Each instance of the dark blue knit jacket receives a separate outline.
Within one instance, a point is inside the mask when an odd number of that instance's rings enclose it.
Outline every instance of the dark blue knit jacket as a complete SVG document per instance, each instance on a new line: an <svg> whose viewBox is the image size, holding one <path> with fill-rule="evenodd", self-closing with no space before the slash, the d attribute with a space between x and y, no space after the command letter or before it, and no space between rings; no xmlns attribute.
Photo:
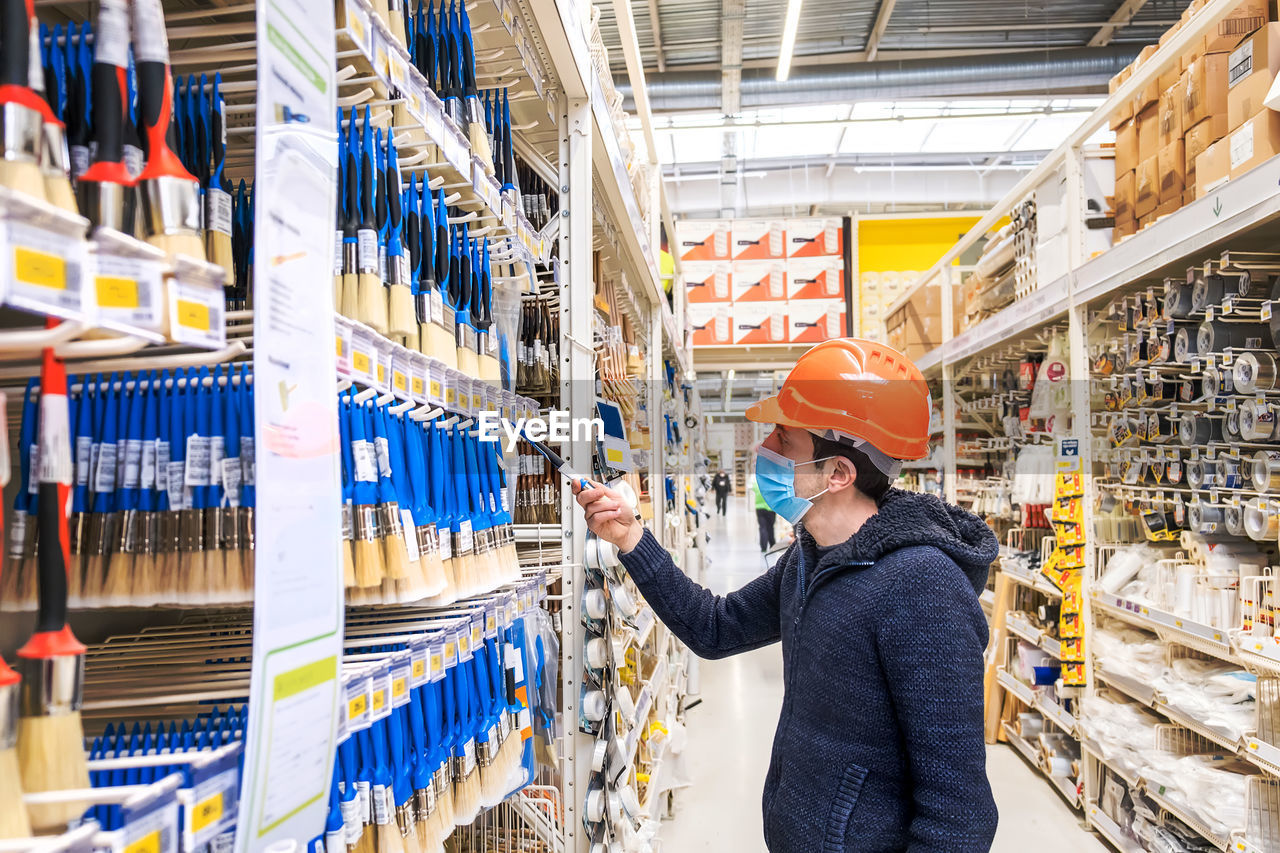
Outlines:
<svg viewBox="0 0 1280 853"><path fill-rule="evenodd" d="M661 620L697 655L715 659L782 641L785 693L763 797L765 839L771 853L874 853L878 851L989 851L998 816L986 775L983 727L983 656L988 630L977 597L999 548L995 537L979 518L926 495L891 489L875 514L851 539L820 556L812 537L799 526L797 540L773 569L732 594L717 597L685 576L649 532L621 561Z"/></svg>

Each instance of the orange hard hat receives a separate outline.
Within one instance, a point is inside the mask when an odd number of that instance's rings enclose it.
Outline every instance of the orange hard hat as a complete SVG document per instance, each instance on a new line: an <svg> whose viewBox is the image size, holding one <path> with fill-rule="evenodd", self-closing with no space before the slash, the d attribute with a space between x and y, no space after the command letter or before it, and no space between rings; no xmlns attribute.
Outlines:
<svg viewBox="0 0 1280 853"><path fill-rule="evenodd" d="M821 342L800 356L778 393L751 405L744 414L749 421L802 428L820 436L862 448L885 473L896 473L896 460L922 459L929 454L931 396L921 372L904 354L884 344L854 337Z"/></svg>

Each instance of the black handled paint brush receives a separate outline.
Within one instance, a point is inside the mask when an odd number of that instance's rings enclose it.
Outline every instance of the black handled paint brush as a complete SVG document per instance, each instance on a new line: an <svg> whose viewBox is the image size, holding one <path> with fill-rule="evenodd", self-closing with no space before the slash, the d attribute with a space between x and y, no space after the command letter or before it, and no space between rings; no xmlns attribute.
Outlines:
<svg viewBox="0 0 1280 853"><path fill-rule="evenodd" d="M232 246L232 214L231 185L225 174L226 156L226 120L225 103L221 90L222 83L220 72L214 75L211 92L209 117L213 167L206 189L206 245L209 260L224 268L224 284L230 286L234 284L234 262Z"/></svg>
<svg viewBox="0 0 1280 853"><path fill-rule="evenodd" d="M104 0L99 8L91 86L91 109L93 132L93 162L79 178L80 193L86 215L94 225L129 233L134 220L133 193L134 180L127 167L124 154L124 129L128 104L127 73L130 35L128 5L124 0Z"/></svg>
<svg viewBox="0 0 1280 853"><path fill-rule="evenodd" d="M39 507L37 512L39 605L34 633L18 653L25 669L21 694L21 719L18 738L19 766L25 790L32 792L88 788L90 784L80 715L85 647L74 637L67 622L68 568L70 564L68 515L72 478L72 460L65 366L51 348L44 348L42 358L39 443ZM85 811L86 803L39 804L29 808L32 827L39 832L59 832ZM49 319L48 327L57 327L58 321Z"/></svg>
<svg viewBox="0 0 1280 853"><path fill-rule="evenodd" d="M34 24L34 3L29 0L5 0L0 6L0 82L0 113L3 117L4 137L3 157L0 161L0 185L40 200L45 200L44 183L40 168L43 125L47 116L52 118L52 113L44 99L31 87L30 73L32 62L32 28ZM39 66L39 54L37 49L34 64Z"/></svg>

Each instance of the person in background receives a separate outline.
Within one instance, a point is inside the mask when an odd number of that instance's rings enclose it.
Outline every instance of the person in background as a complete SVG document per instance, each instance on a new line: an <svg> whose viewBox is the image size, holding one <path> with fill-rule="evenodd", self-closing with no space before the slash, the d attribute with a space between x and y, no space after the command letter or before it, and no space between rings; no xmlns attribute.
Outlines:
<svg viewBox="0 0 1280 853"><path fill-rule="evenodd" d="M762 495L753 472L750 478L750 489L753 496L754 505L759 529L760 550L763 554L776 545L775 533L776 521L776 515L769 507Z"/></svg>
<svg viewBox="0 0 1280 853"><path fill-rule="evenodd" d="M725 469L720 468L713 481L712 486L715 493L716 507L718 514L722 516L727 516L727 499L731 489L731 481Z"/></svg>
<svg viewBox="0 0 1280 853"><path fill-rule="evenodd" d="M903 354L885 345L862 339L836 339L819 344L800 357L777 394L749 407L746 418L775 427L756 452L755 480L766 503L795 527L795 541L771 569L735 592L719 597L686 576L617 492L603 486L574 487L591 531L619 548L623 565L659 618L697 655L715 659L781 642L786 685L763 798L765 844L772 853L981 853L992 848L998 817L985 767L983 684L987 623L977 596L999 551L996 537L981 519L934 496L892 488L904 460L925 458L929 451L930 394L922 374Z"/></svg>

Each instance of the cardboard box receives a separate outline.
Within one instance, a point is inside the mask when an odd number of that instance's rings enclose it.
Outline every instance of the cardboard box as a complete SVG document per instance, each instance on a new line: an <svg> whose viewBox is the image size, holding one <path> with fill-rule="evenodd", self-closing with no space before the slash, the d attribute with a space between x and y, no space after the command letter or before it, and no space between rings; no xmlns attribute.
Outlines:
<svg viewBox="0 0 1280 853"><path fill-rule="evenodd" d="M1163 203L1157 208L1154 214L1154 218L1158 220L1181 209L1182 203L1181 193L1177 197Z"/></svg>
<svg viewBox="0 0 1280 853"><path fill-rule="evenodd" d="M1280 152L1280 113L1264 107L1259 113L1230 134L1226 140L1229 147L1230 169L1230 177L1234 179L1254 168L1273 156Z"/></svg>
<svg viewBox="0 0 1280 853"><path fill-rule="evenodd" d="M1135 176L1134 171L1127 171L1116 178L1115 195L1115 217L1118 222L1122 220L1132 220L1136 218L1134 213L1136 197Z"/></svg>
<svg viewBox="0 0 1280 853"><path fill-rule="evenodd" d="M1243 41L1229 54L1228 87L1228 131L1234 131L1255 116L1263 107L1263 102L1280 68L1280 22L1263 27Z"/></svg>
<svg viewBox="0 0 1280 853"><path fill-rule="evenodd" d="M1184 138L1185 162L1185 181L1187 186L1193 186L1196 182L1196 159L1211 145L1226 136L1226 118L1225 113L1202 121L1186 130Z"/></svg>
<svg viewBox="0 0 1280 853"><path fill-rule="evenodd" d="M1189 184L1185 187L1183 195L1182 206L1185 207L1195 201L1197 197L1195 185Z"/></svg>
<svg viewBox="0 0 1280 853"><path fill-rule="evenodd" d="M1139 219L1154 211L1159 203L1159 168L1158 155L1144 160L1139 165L1135 172L1134 214Z"/></svg>
<svg viewBox="0 0 1280 853"><path fill-rule="evenodd" d="M1176 82L1163 91L1158 105L1158 119L1159 147L1164 148L1176 140L1181 140L1183 135L1182 116L1182 91Z"/></svg>
<svg viewBox="0 0 1280 853"><path fill-rule="evenodd" d="M1159 110L1157 104L1153 104L1139 114L1135 119L1138 137L1138 162L1154 157L1158 154L1160 147L1160 135Z"/></svg>
<svg viewBox="0 0 1280 853"><path fill-rule="evenodd" d="M1140 161L1138 130L1135 121L1131 120L1122 124L1116 131L1115 164L1115 173L1119 175L1133 170Z"/></svg>
<svg viewBox="0 0 1280 853"><path fill-rule="evenodd" d="M1110 126L1112 130L1116 130L1125 122L1133 118L1133 99L1126 99L1112 114L1110 120ZM1128 80L1132 73L1133 69L1132 64L1123 69L1109 81L1109 94L1114 94L1123 83Z"/></svg>
<svg viewBox="0 0 1280 853"><path fill-rule="evenodd" d="M1157 166L1159 174L1158 193L1159 204L1163 205L1176 200L1180 206L1185 183L1185 152L1183 140L1179 140L1162 148L1157 159Z"/></svg>
<svg viewBox="0 0 1280 853"><path fill-rule="evenodd" d="M1160 92L1158 76L1149 80L1147 84L1136 93L1133 105L1133 110L1135 114L1141 113L1146 108L1158 102ZM1157 45L1146 45L1133 62L1134 74L1140 73L1144 65L1157 50Z"/></svg>
<svg viewBox="0 0 1280 853"><path fill-rule="evenodd" d="M1133 235L1137 230L1137 224L1135 219L1131 218L1125 219L1117 219L1113 231L1113 236L1114 240L1118 241L1122 238Z"/></svg>
<svg viewBox="0 0 1280 853"><path fill-rule="evenodd" d="M1159 75L1159 87L1162 92L1168 88L1176 85L1182 69L1180 60ZM1180 21L1162 33L1158 41L1158 47L1164 47L1181 29L1182 25Z"/></svg>
<svg viewBox="0 0 1280 853"><path fill-rule="evenodd" d="M1243 37L1255 31L1266 24L1271 18L1269 0L1244 0L1225 18L1219 21L1216 27L1206 37L1203 53L1209 54L1233 51Z"/></svg>
<svg viewBox="0 0 1280 853"><path fill-rule="evenodd" d="M1201 198L1215 190L1230 177L1229 140L1224 138L1209 146L1196 160L1196 176L1197 198Z"/></svg>
<svg viewBox="0 0 1280 853"><path fill-rule="evenodd" d="M1222 115L1225 122L1228 109L1228 74L1229 54L1211 54L1197 57L1181 78L1183 125L1184 131L1207 119Z"/></svg>

